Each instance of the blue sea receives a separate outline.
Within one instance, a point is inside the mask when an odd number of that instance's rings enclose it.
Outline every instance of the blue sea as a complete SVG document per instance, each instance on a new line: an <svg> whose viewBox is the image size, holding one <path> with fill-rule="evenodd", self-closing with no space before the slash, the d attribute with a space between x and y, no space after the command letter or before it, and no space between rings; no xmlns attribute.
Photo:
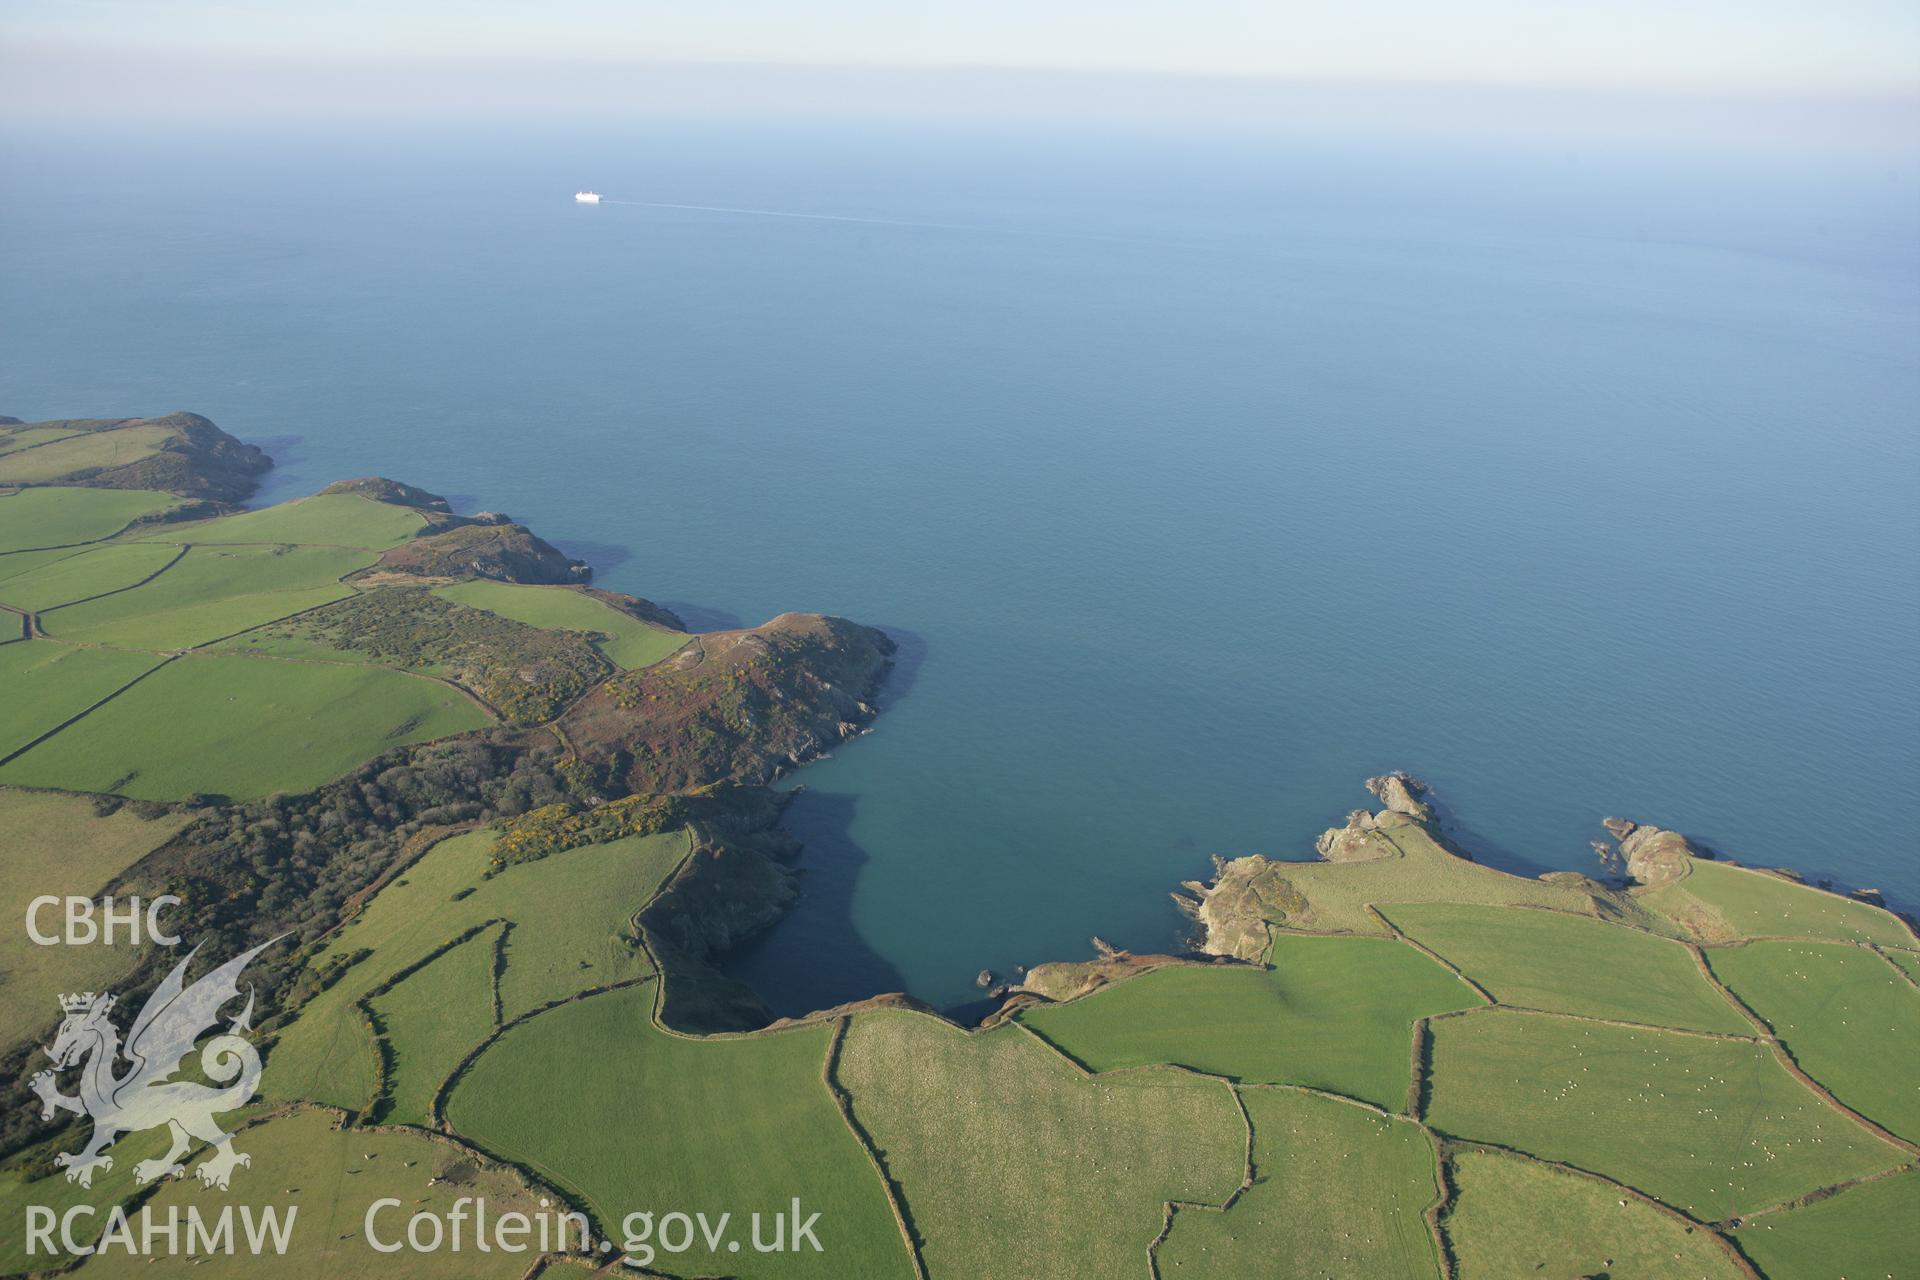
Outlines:
<svg viewBox="0 0 1920 1280"><path fill-rule="evenodd" d="M1497 866L1588 870L1604 814L1678 827L1729 854L1920 902L1920 868L1909 801L1920 750L1920 171L1882 155L1016 132L659 125L593 129L79 130L0 137L0 412L27 418L199 411L280 459L263 500L289 498L341 477L379 472L514 515L595 565L601 584L668 603L699 628L756 623L789 608L840 613L893 631L902 659L877 730L796 776L807 895L799 911L731 961L783 1013L900 988L947 1006L974 998L977 971L1089 955L1092 934L1134 949L1177 947L1186 931L1167 894L1222 854L1310 855L1315 834L1363 802L1366 775L1401 767L1431 781L1461 844Z"/></svg>

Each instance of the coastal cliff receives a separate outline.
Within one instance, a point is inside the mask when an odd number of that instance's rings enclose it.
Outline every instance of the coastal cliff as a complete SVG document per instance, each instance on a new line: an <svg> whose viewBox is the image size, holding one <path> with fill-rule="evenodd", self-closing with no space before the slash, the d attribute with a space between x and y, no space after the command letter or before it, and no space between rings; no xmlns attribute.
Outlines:
<svg viewBox="0 0 1920 1280"><path fill-rule="evenodd" d="M8 451L0 462L0 486L50 486L162 491L221 504L237 504L256 490L259 476L274 465L264 450L227 434L206 418L186 411L152 418L62 419L7 424L8 435L22 444Z"/></svg>

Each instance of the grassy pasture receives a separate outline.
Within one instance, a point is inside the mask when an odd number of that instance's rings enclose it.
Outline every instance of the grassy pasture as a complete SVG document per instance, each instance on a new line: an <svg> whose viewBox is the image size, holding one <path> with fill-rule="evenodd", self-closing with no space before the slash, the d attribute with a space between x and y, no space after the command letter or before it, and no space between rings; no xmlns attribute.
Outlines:
<svg viewBox="0 0 1920 1280"><path fill-rule="evenodd" d="M1890 949L1883 953L1884 955L1917 983L1920 983L1920 953L1909 951Z"/></svg>
<svg viewBox="0 0 1920 1280"><path fill-rule="evenodd" d="M53 793L32 793L0 788L0 907L9 923L0 940L0 1048L57 1021L56 993L109 987L137 958L131 945L38 946L27 936L24 924L28 904L38 896L92 895L183 827L189 817L170 814L144 820L125 808L107 817L96 816L90 799ZM58 907L42 913L41 928L58 930Z"/></svg>
<svg viewBox="0 0 1920 1280"><path fill-rule="evenodd" d="M96 1208L94 1217L76 1219L75 1238L95 1240L105 1225L102 1217L110 1206L126 1202L136 1189L130 1172L136 1161L159 1156L167 1147L163 1131L151 1130L123 1135L109 1151L116 1165L111 1171L97 1173L89 1189L68 1182L58 1173L30 1181L18 1167L0 1173L0 1221L8 1224L0 1234L0 1276L32 1272L43 1275L71 1260L65 1255L37 1251L29 1256L24 1228L28 1205L43 1206L61 1215L74 1206L88 1205ZM80 1144L77 1139L63 1145L70 1151ZM222 1118L231 1129L233 1115Z"/></svg>
<svg viewBox="0 0 1920 1280"><path fill-rule="evenodd" d="M536 627L596 633L596 646L609 661L629 670L647 667L683 647L689 636L641 621L574 587L523 585L476 579L437 589L436 594L460 604L481 609Z"/></svg>
<svg viewBox="0 0 1920 1280"><path fill-rule="evenodd" d="M38 484L56 480L78 472L126 465L155 454L177 433L173 427L145 425L69 436L33 448L0 454L0 483Z"/></svg>
<svg viewBox="0 0 1920 1280"><path fill-rule="evenodd" d="M175 661L0 769L0 783L111 792L142 799L175 800L196 793L222 794L239 799L312 788L395 746L477 728L488 722L479 708L458 692L437 683L382 669L295 663L240 657L190 655ZM69 649L97 661L123 662L137 670L150 656ZM0 646L0 664L18 646Z"/></svg>
<svg viewBox="0 0 1920 1280"><path fill-rule="evenodd" d="M1708 954L1715 974L1752 1009L1765 1018L1803 1069L1850 1107L1904 1138L1920 1139L1920 1029L1920 992L1879 954L1860 947L1838 943L1752 942L1737 947L1712 949Z"/></svg>
<svg viewBox="0 0 1920 1280"><path fill-rule="evenodd" d="M1391 921L1488 989L1503 1004L1650 1024L1750 1035L1754 1028L1707 981L1689 950L1680 943L1591 918L1549 911L1440 904L1406 904L1384 909Z"/></svg>
<svg viewBox="0 0 1920 1280"><path fill-rule="evenodd" d="M71 545L105 538L125 528L133 520L177 506L179 499L169 494L146 491L48 487L31 489L0 497L0 552Z"/></svg>
<svg viewBox="0 0 1920 1280"><path fill-rule="evenodd" d="M1709 860L1693 859L1687 876L1639 896L1643 905L1679 923L1702 941L1721 942L1760 937L1798 937L1821 940L1874 942L1899 948L1916 946L1913 936L1891 912L1761 872Z"/></svg>
<svg viewBox="0 0 1920 1280"><path fill-rule="evenodd" d="M0 428L0 455L10 454L22 449L34 448L58 440L71 438L83 433L68 427L21 426Z"/></svg>
<svg viewBox="0 0 1920 1280"><path fill-rule="evenodd" d="M1592 913L1592 897L1575 887L1517 877L1453 856L1434 842L1418 824L1388 815L1384 829L1373 836L1384 856L1373 861L1274 863L1269 870L1269 896L1275 903L1292 902L1280 922L1285 928L1317 932L1347 932L1380 935L1388 931L1367 910L1368 904L1442 902L1548 907L1570 912Z"/></svg>
<svg viewBox="0 0 1920 1280"><path fill-rule="evenodd" d="M739 1252L694 1250L655 1258L654 1265L680 1274L840 1278L910 1276L910 1262L879 1178L840 1115L821 1075L833 1028L825 1024L743 1037L694 1039L669 1035L651 1024L652 983L563 1005L509 1031L481 1057L452 1093L447 1115L461 1133L579 1193L619 1240L621 1216L635 1210L731 1213L735 1239L750 1241L749 1214L765 1215L764 1239L770 1239L771 1220L799 1196L805 1213L821 1213L816 1233L823 1250L760 1256L744 1244Z"/></svg>
<svg viewBox="0 0 1920 1280"><path fill-rule="evenodd" d="M512 921L501 999L507 1019L582 990L648 974L651 966L631 939L631 920L683 858L690 842L683 830L578 848L486 878L496 833L483 829L441 841L372 899L355 919L337 933L311 962L314 967L341 962L363 951L371 952L306 1005L275 1048L262 1090L274 1098L305 1098L357 1109L367 1106L375 1088L373 1046L354 1003L362 996L470 928L497 917ZM400 997L404 1013L427 988L406 989L441 963L437 961L396 985L385 999ZM397 1044L415 1033L392 1025Z"/></svg>
<svg viewBox="0 0 1920 1280"><path fill-rule="evenodd" d="M1708 1230L1689 1226L1603 1182L1518 1156L1468 1150L1452 1163L1456 1195L1442 1222L1458 1264L1458 1280L1505 1280L1525 1276L1607 1276L1615 1280L1739 1280L1742 1272Z"/></svg>
<svg viewBox="0 0 1920 1280"><path fill-rule="evenodd" d="M159 660L151 654L77 648L37 639L0 645L0 687L6 694L0 701L0 756L13 752L154 667Z"/></svg>
<svg viewBox="0 0 1920 1280"><path fill-rule="evenodd" d="M970 1036L934 1018L906 1011L882 1010L855 1015L836 1074L851 1096L853 1110L901 1187L932 1277L1024 1279L1140 1275L1168 1199L1218 1204L1235 1190L1244 1171L1246 1129L1226 1086L1163 1068L1089 1079L1017 1025Z"/></svg>
<svg viewBox="0 0 1920 1280"><path fill-rule="evenodd" d="M50 611L42 619L44 630L53 637L131 648L170 650L192 647L352 594L338 579L373 562L371 553L328 547L195 547L158 577L132 590Z"/></svg>
<svg viewBox="0 0 1920 1280"><path fill-rule="evenodd" d="M408 541L429 526L421 512L352 494L328 494L308 497L265 508L172 529L148 539L199 544L303 544L380 551Z"/></svg>
<svg viewBox="0 0 1920 1280"><path fill-rule="evenodd" d="M1245 1081L1305 1085L1364 1099L1393 1111L1403 1107L1410 1080L1411 1028L1417 1018L1482 1003L1466 985L1414 948L1393 939L1282 936L1273 944L1271 970L1195 966L1160 969L1113 985L1070 1003L1034 1007L1020 1015L1025 1022L1095 1072L1168 1062Z"/></svg>
<svg viewBox="0 0 1920 1280"><path fill-rule="evenodd" d="M470 1222L460 1251L377 1253L366 1243L362 1223L370 1203L389 1196L402 1202L376 1220L383 1240L404 1240L407 1218L420 1210L445 1215L460 1197L484 1197L489 1217L509 1212L537 1213L538 1202L507 1169L482 1164L450 1145L414 1133L338 1131L327 1113L301 1110L239 1133L234 1144L252 1157L253 1164L236 1172L230 1192L203 1192L189 1170L187 1181L169 1183L152 1202L163 1217L169 1206L194 1204L206 1215L226 1204L283 1207L296 1202L301 1212L286 1255L260 1259L246 1254L160 1257L153 1261L116 1252L86 1263L82 1275L148 1280L158 1275L208 1280L272 1275L277 1280L341 1280L346 1277L401 1277L405 1280L519 1280L535 1253L481 1252L474 1247ZM431 1187L426 1182L452 1166L472 1171Z"/></svg>
<svg viewBox="0 0 1920 1280"><path fill-rule="evenodd" d="M1162 1277L1250 1277L1274 1274L1275 1259L1309 1260L1313 1275L1331 1280L1436 1280L1440 1273L1436 1247L1422 1215L1439 1197L1433 1148L1425 1134L1411 1122L1387 1119L1360 1107L1293 1090L1242 1089L1254 1133L1255 1184L1225 1213L1181 1209L1157 1255Z"/></svg>
<svg viewBox="0 0 1920 1280"><path fill-rule="evenodd" d="M1493 1009L1435 1022L1429 1121L1436 1129L1460 1137L1493 1142L1619 1179L1705 1220L1718 1220L1767 1208L1825 1185L1887 1169L1900 1162L1903 1153L1872 1137L1796 1081L1763 1045Z"/></svg>
<svg viewBox="0 0 1920 1280"><path fill-rule="evenodd" d="M493 987L496 939L501 926L494 926L443 954L371 1003L383 1024L393 1056L390 1121L428 1126L432 1121L432 1101L440 1085L468 1052L494 1029Z"/></svg>
<svg viewBox="0 0 1920 1280"><path fill-rule="evenodd" d="M122 590L165 568L178 553L177 548L137 544L112 544L81 552L0 581L0 602L29 612L44 610L107 593Z"/></svg>
<svg viewBox="0 0 1920 1280"><path fill-rule="evenodd" d="M6 553L0 553L0 584L27 573L85 552L86 548L65 547Z"/></svg>
<svg viewBox="0 0 1920 1280"><path fill-rule="evenodd" d="M1783 1213L1766 1215L1739 1228L1733 1235L1746 1253L1772 1280L1793 1280L1798 1277L1846 1277L1864 1280L1885 1276L1906 1279L1920 1273L1914 1242L1914 1223L1920 1222L1920 1172L1911 1171L1851 1187L1836 1195Z"/></svg>

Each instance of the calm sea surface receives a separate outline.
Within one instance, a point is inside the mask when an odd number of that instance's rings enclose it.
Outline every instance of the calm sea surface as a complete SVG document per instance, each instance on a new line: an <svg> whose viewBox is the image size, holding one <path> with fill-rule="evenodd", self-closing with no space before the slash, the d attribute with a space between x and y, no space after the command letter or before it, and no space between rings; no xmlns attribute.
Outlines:
<svg viewBox="0 0 1920 1280"><path fill-rule="evenodd" d="M1220 854L1298 855L1359 802L1365 774L1401 766L1433 781L1467 847L1506 867L1584 869L1606 813L1682 828L1748 861L1783 863L1920 904L1920 857L1907 813L1920 744L1920 174L1878 158L1722 158L1113 138L654 129L589 133L5 137L0 150L0 412L30 418L198 410L280 458L268 499L377 471L515 515L597 566L601 584L671 603L698 627L756 623L786 608L837 612L894 630L904 662L879 730L806 771L792 821L808 842L805 906L733 963L784 1012L902 987L942 1004L970 999L977 970L1089 954L1089 934L1139 949L1174 945L1183 931L1166 893ZM617 198L854 220L571 203L581 184Z"/></svg>

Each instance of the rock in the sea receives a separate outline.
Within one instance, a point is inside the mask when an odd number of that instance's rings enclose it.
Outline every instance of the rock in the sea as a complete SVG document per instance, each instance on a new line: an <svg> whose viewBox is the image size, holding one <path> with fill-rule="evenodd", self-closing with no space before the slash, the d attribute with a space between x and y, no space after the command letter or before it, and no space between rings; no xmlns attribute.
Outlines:
<svg viewBox="0 0 1920 1280"><path fill-rule="evenodd" d="M989 969L983 969L976 975L975 985L983 990L992 987L995 979L993 972Z"/></svg>
<svg viewBox="0 0 1920 1280"><path fill-rule="evenodd" d="M1365 780L1367 789L1378 798L1386 809L1422 821L1430 821L1433 815L1431 809L1421 798L1429 789L1425 784L1404 771L1394 772Z"/></svg>

